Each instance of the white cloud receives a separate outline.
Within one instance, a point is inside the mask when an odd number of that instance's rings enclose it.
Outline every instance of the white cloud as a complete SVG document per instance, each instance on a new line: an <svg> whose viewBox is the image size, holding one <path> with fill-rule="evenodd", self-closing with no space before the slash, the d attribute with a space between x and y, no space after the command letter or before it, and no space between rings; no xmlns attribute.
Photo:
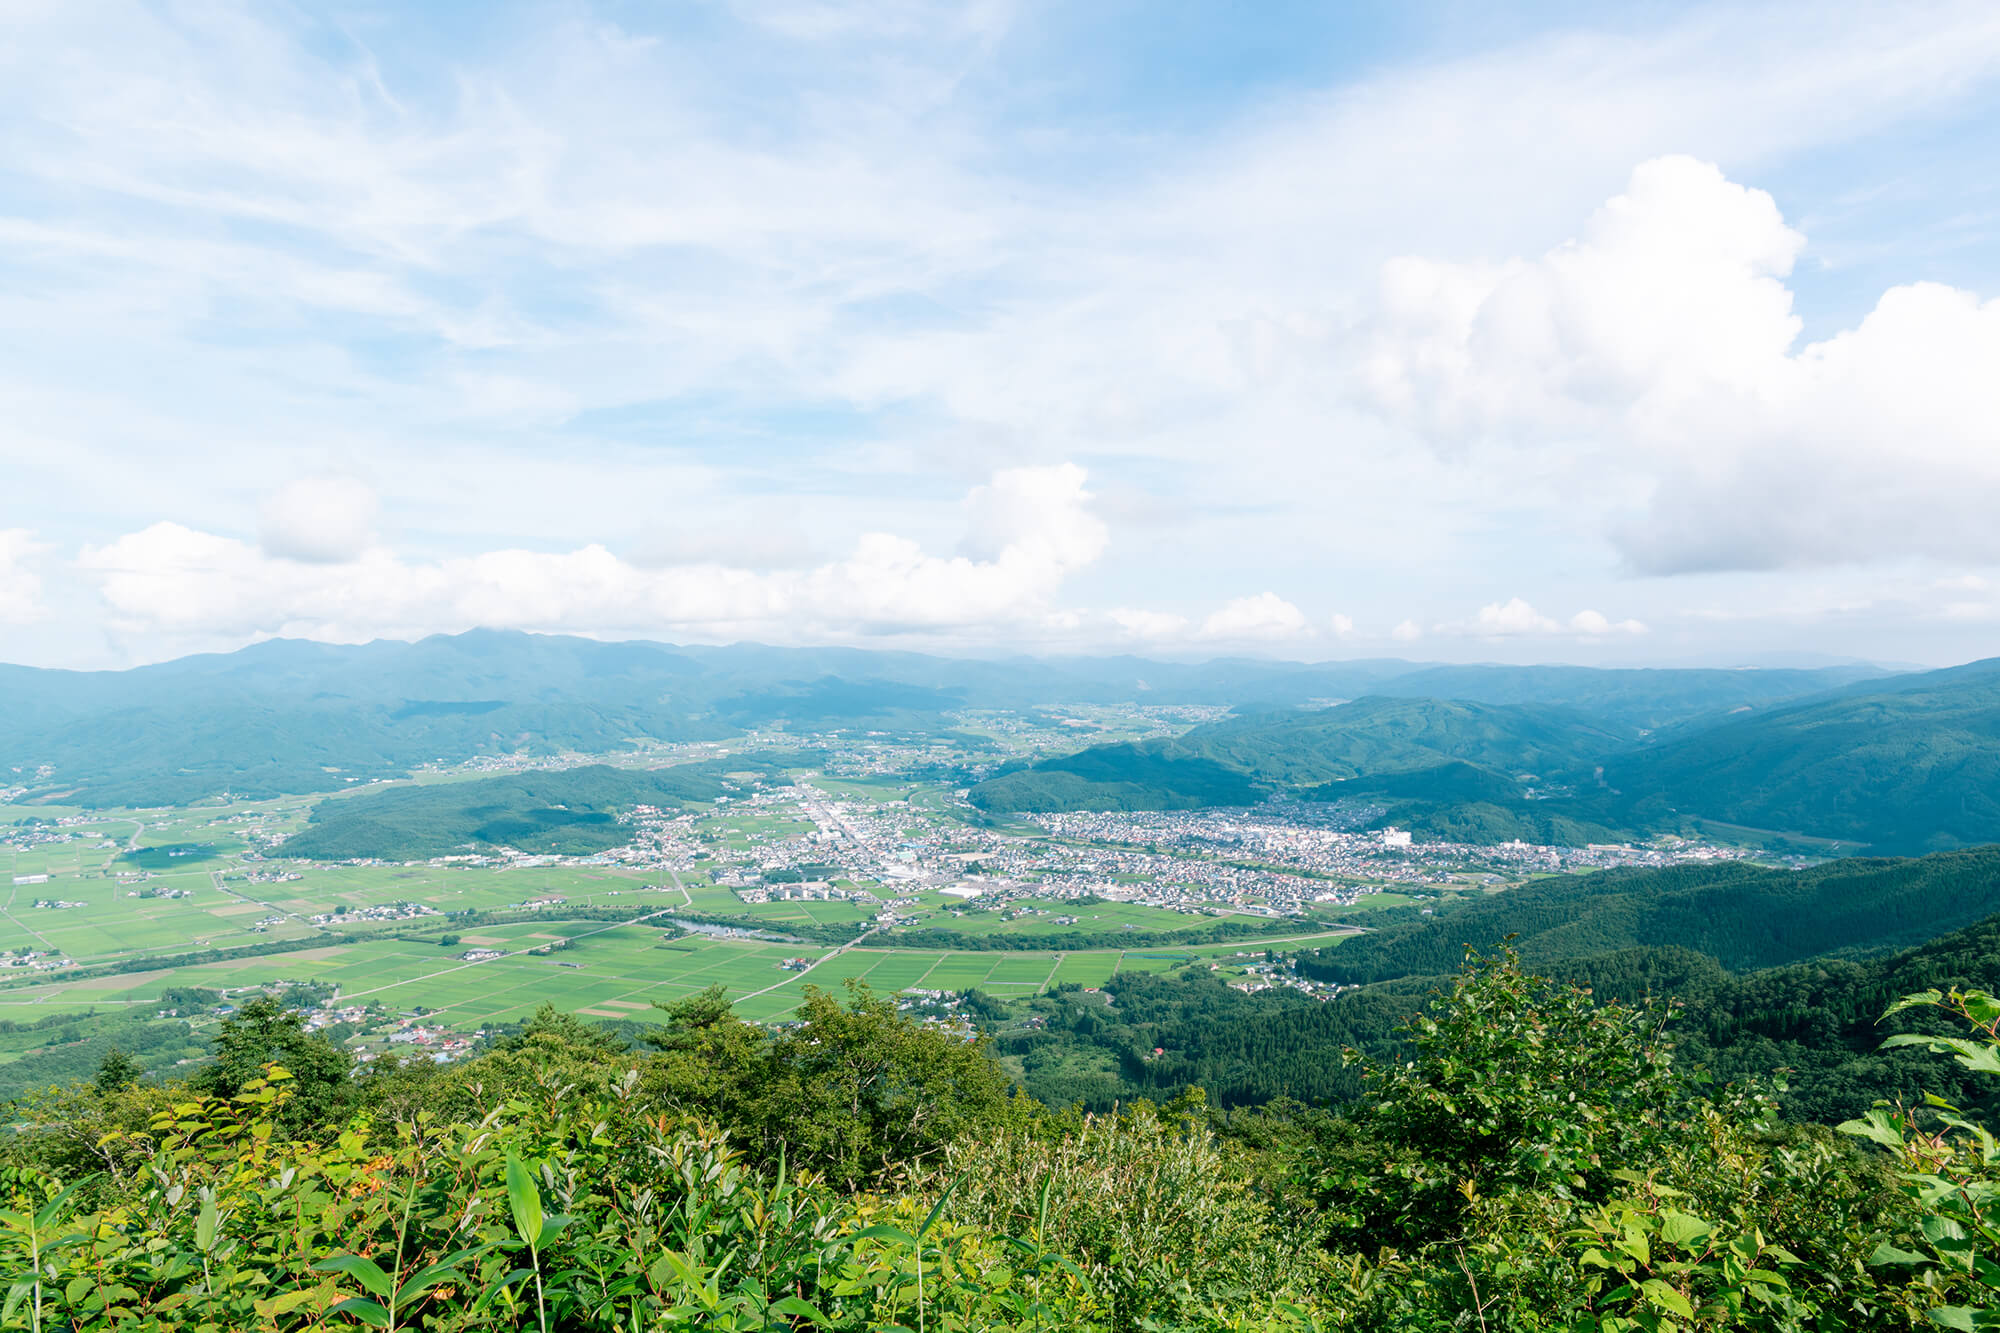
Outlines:
<svg viewBox="0 0 2000 1333"><path fill-rule="evenodd" d="M1482 607L1469 625L1459 627L1459 632L1495 637L1557 633L1561 627L1552 619L1541 614L1521 598L1515 597L1504 603L1493 603Z"/></svg>
<svg viewBox="0 0 2000 1333"><path fill-rule="evenodd" d="M1204 619L1200 633L1203 638L1219 640L1267 640L1295 638L1307 631L1308 621L1298 607L1268 591L1260 594L1233 599Z"/></svg>
<svg viewBox="0 0 2000 1333"><path fill-rule="evenodd" d="M997 472L989 483L975 488L966 499L969 528L964 550L975 559L995 560L1011 549L1066 570L1091 563L1103 552L1108 540L1108 529L1089 509L1084 470L1072 462L1050 467L1009 468Z"/></svg>
<svg viewBox="0 0 2000 1333"><path fill-rule="evenodd" d="M1388 266L1356 383L1363 398L1454 452L1486 440L1531 446L1601 444L1598 467L1639 476L1651 490L1639 513L1611 528L1623 557L1643 572L1769 568L1901 557L2000 559L2000 461L1992 426L2000 415L2000 303L1929 282L1890 289L1857 327L1794 350L1801 324L1785 281L1804 243L1766 193L1729 182L1715 166L1675 156L1646 162L1571 242L1533 261L1478 266L1403 259Z"/></svg>
<svg viewBox="0 0 2000 1333"><path fill-rule="evenodd" d="M1395 640L1401 642L1409 642L1421 638L1423 634L1423 629L1415 620L1406 618L1398 623L1391 631L1391 637Z"/></svg>
<svg viewBox="0 0 2000 1333"><path fill-rule="evenodd" d="M1544 614L1522 598L1514 597L1503 603L1497 602L1485 605L1468 621L1437 625L1436 632L1443 634L1496 639L1570 634L1588 638L1599 638L1615 634L1644 634L1648 628L1638 620L1628 619L1614 622L1600 612L1588 609L1578 612L1566 623Z"/></svg>
<svg viewBox="0 0 2000 1333"><path fill-rule="evenodd" d="M1354 633L1355 623L1350 616L1339 613L1334 613L1329 622L1332 633L1338 638L1346 638Z"/></svg>
<svg viewBox="0 0 2000 1333"><path fill-rule="evenodd" d="M48 548L36 541L32 533L24 529L0 529L0 623L25 623L41 619L47 613L41 601L42 583L36 568L37 558Z"/></svg>
<svg viewBox="0 0 2000 1333"><path fill-rule="evenodd" d="M1117 608L1108 612L1108 618L1128 637L1150 640L1168 640L1178 638L1185 634L1190 624L1186 616L1137 608Z"/></svg>
<svg viewBox="0 0 2000 1333"><path fill-rule="evenodd" d="M1614 634L1644 634L1648 632L1648 626L1636 619L1629 618L1614 622L1598 611L1586 609L1571 617L1567 627L1576 634L1588 637L1602 637Z"/></svg>
<svg viewBox="0 0 2000 1333"><path fill-rule="evenodd" d="M405 635L482 626L553 630L675 632L734 637L749 633L790 640L928 628L992 627L1031 623L1061 631L1064 613L1048 605L1066 577L1098 557L1106 538L1088 511L1083 470L1067 466L1010 470L980 489L982 535L996 543L989 559L932 556L910 539L883 533L864 534L845 558L808 569L757 572L711 562L645 569L595 544L561 553L503 550L434 561L408 561L377 545L354 550L336 564L287 558L238 540L163 522L84 552L78 564L95 578L118 623L129 629L246 637L279 633L338 639Z"/></svg>
<svg viewBox="0 0 2000 1333"><path fill-rule="evenodd" d="M312 563L335 564L356 560L374 541L379 498L367 484L349 477L328 476L302 479L291 483L268 498L260 509L260 545L266 555Z"/></svg>

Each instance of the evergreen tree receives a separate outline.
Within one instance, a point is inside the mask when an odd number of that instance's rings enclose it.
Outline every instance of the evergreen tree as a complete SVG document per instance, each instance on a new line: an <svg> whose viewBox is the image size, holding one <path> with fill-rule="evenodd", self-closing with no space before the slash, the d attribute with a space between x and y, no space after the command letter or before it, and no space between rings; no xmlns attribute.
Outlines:
<svg viewBox="0 0 2000 1333"><path fill-rule="evenodd" d="M109 1094L121 1091L137 1082L145 1071L141 1063L114 1044L103 1058L94 1080L94 1086L100 1093Z"/></svg>

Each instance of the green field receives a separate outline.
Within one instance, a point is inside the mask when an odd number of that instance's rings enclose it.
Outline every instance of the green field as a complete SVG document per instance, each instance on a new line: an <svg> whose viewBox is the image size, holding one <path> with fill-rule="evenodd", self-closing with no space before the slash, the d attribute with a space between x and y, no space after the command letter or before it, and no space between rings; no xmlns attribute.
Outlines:
<svg viewBox="0 0 2000 1333"><path fill-rule="evenodd" d="M1120 971L1161 971L1200 960L1261 951L1238 942L1182 949L1102 950L1064 954L1038 951L952 951L856 947L837 954L810 946L694 936L668 941L663 931L645 926L550 920L471 929L450 949L388 937L280 955L67 982L19 985L0 991L0 1017L29 1022L52 1013L91 1009L145 1012L167 987L235 988L310 981L335 983L343 1002L378 1002L396 1011L425 1007L465 1030L525 1017L544 1002L594 1018L645 1017L653 1001L667 1002L714 984L722 984L747 1017L765 1022L796 1007L807 984L833 987L857 977L879 990L980 988L1004 999L1032 994L1063 981L1098 986ZM458 954L475 947L500 949L509 956L468 964ZM829 960L805 973L787 972L778 965L786 957ZM542 957L524 951L563 939L570 947ZM1309 943L1332 943L1338 935L1318 935Z"/></svg>

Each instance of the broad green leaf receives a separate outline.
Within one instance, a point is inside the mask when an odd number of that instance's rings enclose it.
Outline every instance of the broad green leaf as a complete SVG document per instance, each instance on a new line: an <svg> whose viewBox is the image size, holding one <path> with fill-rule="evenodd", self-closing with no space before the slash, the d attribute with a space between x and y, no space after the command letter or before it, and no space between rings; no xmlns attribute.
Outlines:
<svg viewBox="0 0 2000 1333"><path fill-rule="evenodd" d="M1669 1284L1659 1278L1650 1278L1641 1283L1641 1290L1653 1303L1685 1318L1693 1318L1693 1309L1687 1298Z"/></svg>
<svg viewBox="0 0 2000 1333"><path fill-rule="evenodd" d="M1894 1264L1917 1264L1930 1262L1926 1256L1896 1247L1883 1240L1866 1261L1871 1266Z"/></svg>
<svg viewBox="0 0 2000 1333"><path fill-rule="evenodd" d="M258 1309L272 1315L287 1314L303 1305L310 1303L321 1295L320 1290L315 1288L302 1288L287 1292L269 1300L258 1302Z"/></svg>
<svg viewBox="0 0 2000 1333"><path fill-rule="evenodd" d="M1944 998L1941 992L1934 989L1904 996L1891 1005L1882 1016L1885 1020L1890 1017L1914 1007L1941 1005Z"/></svg>
<svg viewBox="0 0 2000 1333"><path fill-rule="evenodd" d="M197 1249L204 1254L211 1253L214 1248L219 1221L219 1217L214 1195L212 1189L203 1189L202 1201L195 1228L195 1241Z"/></svg>
<svg viewBox="0 0 2000 1333"><path fill-rule="evenodd" d="M517 1155L510 1152L507 1156L505 1166L505 1183L516 1230L531 1249L538 1247L543 1229L543 1215L540 1194L529 1170Z"/></svg>
<svg viewBox="0 0 2000 1333"><path fill-rule="evenodd" d="M373 1300L357 1297L342 1300L329 1311L335 1314L347 1314L372 1327L387 1328L390 1324L390 1317L387 1309Z"/></svg>
<svg viewBox="0 0 2000 1333"><path fill-rule="evenodd" d="M773 1313L794 1317L805 1318L817 1324L826 1325L831 1323L827 1316L814 1306L797 1296L787 1296L771 1304L769 1308Z"/></svg>
<svg viewBox="0 0 2000 1333"><path fill-rule="evenodd" d="M914 1247L919 1243L918 1238L901 1229L884 1224L877 1224L863 1229L855 1233L853 1240L879 1239L890 1240Z"/></svg>
<svg viewBox="0 0 2000 1333"><path fill-rule="evenodd" d="M1983 991L1970 991L1962 994L1960 998L1967 1015L1976 1023L1989 1028L1995 1023L2000 1021L2000 1000Z"/></svg>
<svg viewBox="0 0 2000 1333"><path fill-rule="evenodd" d="M2000 1046L1953 1037L1935 1037L1916 1034L1899 1034L1890 1037L1882 1043L1882 1048L1923 1046L1935 1053L1950 1054L1964 1067L1979 1072L2000 1074Z"/></svg>
<svg viewBox="0 0 2000 1333"><path fill-rule="evenodd" d="M463 1281L456 1266L479 1253L478 1249L466 1249L447 1256L417 1271L404 1280L396 1290L397 1304L402 1304L440 1283Z"/></svg>
<svg viewBox="0 0 2000 1333"><path fill-rule="evenodd" d="M1878 1106L1869 1110L1862 1118L1846 1120L1835 1127L1838 1132L1868 1139L1888 1148L1902 1148L1905 1137L1888 1108Z"/></svg>
<svg viewBox="0 0 2000 1333"><path fill-rule="evenodd" d="M335 1273L351 1277L360 1282L364 1289L375 1296L386 1299L391 1295L392 1285L389 1276L373 1261L363 1256L348 1254L335 1256L313 1265L313 1271Z"/></svg>
<svg viewBox="0 0 2000 1333"><path fill-rule="evenodd" d="M1660 1236L1667 1243L1684 1248L1712 1233L1712 1226L1698 1217L1669 1209L1662 1210Z"/></svg>

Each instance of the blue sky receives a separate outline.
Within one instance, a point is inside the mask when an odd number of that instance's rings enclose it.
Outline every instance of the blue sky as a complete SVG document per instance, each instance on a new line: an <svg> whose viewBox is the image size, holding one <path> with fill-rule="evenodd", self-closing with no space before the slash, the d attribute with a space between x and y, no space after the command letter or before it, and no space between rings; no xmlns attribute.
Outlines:
<svg viewBox="0 0 2000 1333"><path fill-rule="evenodd" d="M942 651L1746 663L1819 655L1944 663L2000 653L2000 12L1987 3L1720 5L877 3L146 5L25 0L0 59L0 661L107 667L289 635L352 641L491 625L685 641L851 642Z"/></svg>

